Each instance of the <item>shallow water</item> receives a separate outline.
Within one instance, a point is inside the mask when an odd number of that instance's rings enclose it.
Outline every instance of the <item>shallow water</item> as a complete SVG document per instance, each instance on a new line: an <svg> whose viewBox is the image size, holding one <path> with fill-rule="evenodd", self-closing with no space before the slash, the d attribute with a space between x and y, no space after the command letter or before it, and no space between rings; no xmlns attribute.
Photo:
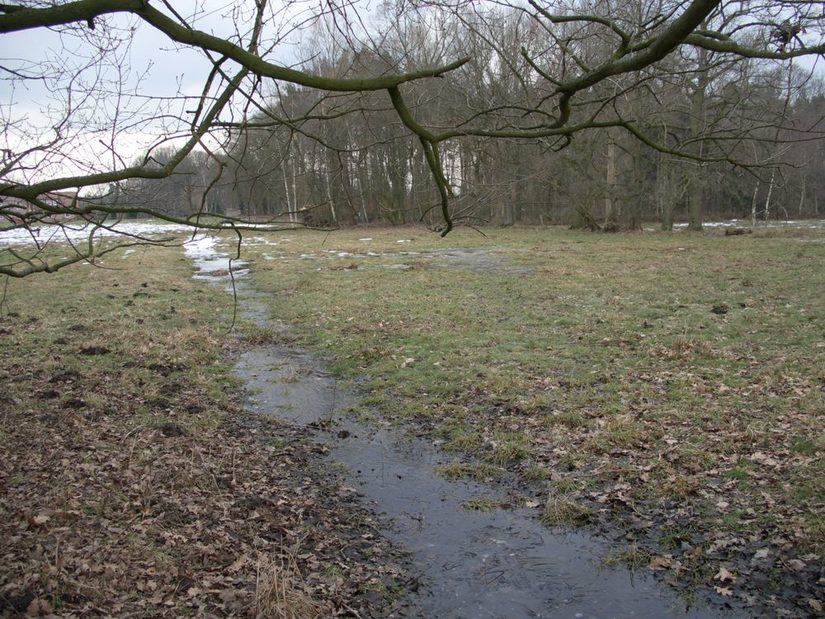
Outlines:
<svg viewBox="0 0 825 619"><path fill-rule="evenodd" d="M284 420L302 425L333 418L335 411L355 402L350 394L339 390L336 381L326 373L318 362L306 353L282 346L256 347L243 353L235 368L236 374L244 380L247 393L245 409L266 414L273 414Z"/></svg>
<svg viewBox="0 0 825 619"><path fill-rule="evenodd" d="M338 410L356 400L343 391L311 356L288 348L273 346L256 348L243 354L234 371L249 386L248 410L273 415L293 423L316 426L323 421L336 420L329 431L318 430L318 439L330 444L329 459L346 465L360 490L390 525L387 535L411 551L415 568L422 573L421 587L409 599L409 616L454 618L601 617L720 617L719 611L689 608L648 573L633 573L623 568L605 568L600 565L610 548L605 543L584 534L553 531L537 523L535 509L499 509L491 513L465 510L461 504L470 499L495 495L500 491L478 483L447 481L436 474L433 468L450 461L424 440L404 437L400 431L386 426L370 427L340 416Z"/></svg>

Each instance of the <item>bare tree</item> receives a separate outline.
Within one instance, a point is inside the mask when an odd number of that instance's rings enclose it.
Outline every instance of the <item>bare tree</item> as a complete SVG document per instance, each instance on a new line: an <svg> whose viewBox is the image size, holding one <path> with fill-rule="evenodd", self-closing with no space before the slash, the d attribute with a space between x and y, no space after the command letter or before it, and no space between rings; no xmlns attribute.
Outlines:
<svg viewBox="0 0 825 619"><path fill-rule="evenodd" d="M12 98L0 110L4 138L0 183L0 212L12 226L32 227L70 215L90 225L89 243L70 258L55 262L17 253L0 265L0 273L17 277L58 268L113 249L95 242L94 229L112 224L107 218L141 214L195 226L242 227L244 220L210 205L209 194L226 195L228 163L255 144L267 144L266 132L278 128L289 136L272 142L277 154L241 182L262 200L278 194L285 206L270 204L263 208L273 226L295 225L297 210L317 207L298 195L296 178L313 174L322 188L330 225L369 217L368 201L385 200L403 211L413 196L411 185L425 163L436 203L411 207L423 215L433 206L440 212L442 235L449 232L458 218L450 201L462 202L462 188L468 176L481 176L483 157L474 157L471 145L493 141L526 141L542 152L564 148L585 131L621 132L671 157L699 163L753 164L717 135L709 137L697 119L708 80L702 58L775 62L825 54L819 3L798 1L664 0L652 3L593 0L569 2L532 0L513 4L419 0L394 7L394 26L381 28L356 3L321 5L311 10L297 2L274 6L263 0L226 7L223 23L232 27L218 35L197 26L210 11L198 2L189 7L144 0L78 0L61 3L21 0L0 6L0 34L46 33L57 38L58 51L39 58L4 59L0 69L8 93L27 88L42 95L38 122ZM643 93L679 73L676 53L699 59L688 140L663 140L626 102ZM128 63L130 41L141 36L161 36L173 54L196 51L206 66L197 92L177 82L165 93L146 93L139 70ZM182 179L200 178L186 190L189 207L177 210L121 199L135 189L129 183L160 182L177 174ZM284 46L319 26L332 35L334 53L284 60ZM352 131L334 120L384 117L386 133L356 143ZM537 173L520 164L504 173L516 178L513 203L520 203L525 181ZM422 14L440 25L444 42L429 40L419 25ZM382 175L388 180L386 198L368 195L366 179ZM137 134L147 139L144 157L132 161L125 142ZM297 106L287 102L289 87L317 94ZM193 157L208 157L197 166L215 173L186 172ZM59 193L75 195L71 201L46 199Z"/></svg>

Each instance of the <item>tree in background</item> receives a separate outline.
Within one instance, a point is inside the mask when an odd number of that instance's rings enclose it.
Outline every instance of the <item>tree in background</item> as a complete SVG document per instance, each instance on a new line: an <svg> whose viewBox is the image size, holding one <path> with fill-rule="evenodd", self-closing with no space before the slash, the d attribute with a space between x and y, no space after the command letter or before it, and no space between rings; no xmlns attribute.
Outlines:
<svg viewBox="0 0 825 619"><path fill-rule="evenodd" d="M211 7L139 0L85 0L56 4L22 1L0 5L0 34L56 32L61 50L41 58L4 60L0 67L9 93L28 88L43 95L38 122L12 96L1 109L5 143L0 171L0 213L14 226L33 227L69 215L90 224L90 243L76 255L55 264L16 253L0 267L10 277L51 270L97 255L92 231L112 217L147 215L203 227L240 226L254 213L274 226L351 224L357 222L426 220L446 234L460 221L555 221L562 211L577 213L602 229L636 226L651 208L673 215L673 200L690 203L691 224L698 229L714 175L737 169L768 170L769 194L781 178L779 161L796 161L785 144L821 144L820 99L801 91L811 85L789 79L765 99L780 106L749 105L761 76L799 58L819 58L825 51L819 2L567 0L507 4L416 0L386 7L383 21L359 15L359 4L310 6L296 2L275 6L264 1L223 7L222 33L214 34L205 26ZM176 82L166 93L145 93L138 69L129 65L129 46L134 37L162 35L174 54L195 50L206 66L197 91ZM285 46L311 34L301 60L277 61ZM80 191L69 206L44 199L51 192ZM146 139L145 155L135 160L127 152L136 135ZM813 189L800 191L802 211Z"/></svg>

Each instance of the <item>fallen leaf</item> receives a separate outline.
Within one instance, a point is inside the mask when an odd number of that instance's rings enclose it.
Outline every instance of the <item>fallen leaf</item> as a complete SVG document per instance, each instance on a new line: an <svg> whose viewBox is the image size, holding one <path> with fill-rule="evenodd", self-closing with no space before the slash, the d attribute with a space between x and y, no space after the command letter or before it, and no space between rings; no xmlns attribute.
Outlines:
<svg viewBox="0 0 825 619"><path fill-rule="evenodd" d="M667 569L671 567L673 560L671 556L667 555L660 555L652 558L649 564L649 569L654 570L658 570Z"/></svg>
<svg viewBox="0 0 825 619"><path fill-rule="evenodd" d="M222 591L219 595L220 599L225 603L228 603L233 601L238 597L238 593L231 589Z"/></svg>
<svg viewBox="0 0 825 619"><path fill-rule="evenodd" d="M756 551L753 557L753 561L758 561L763 560L768 558L770 554L770 550L767 548L763 548Z"/></svg>
<svg viewBox="0 0 825 619"><path fill-rule="evenodd" d="M33 599L27 607L26 612L27 616L37 616L43 614L50 614L53 612L53 608L49 601L37 598Z"/></svg>
<svg viewBox="0 0 825 619"><path fill-rule="evenodd" d="M804 570L807 566L805 562L799 559L792 559L787 561L787 564L795 570L800 571Z"/></svg>
<svg viewBox="0 0 825 619"><path fill-rule="evenodd" d="M815 611L819 613L823 612L823 605L820 601L815 599L809 598L807 601L810 607Z"/></svg>
<svg viewBox="0 0 825 619"><path fill-rule="evenodd" d="M775 467L779 467L781 462L761 452L754 452L750 457L751 460L758 463L766 466Z"/></svg>
<svg viewBox="0 0 825 619"><path fill-rule="evenodd" d="M736 574L724 567L721 567L718 572L714 577L714 580L718 580L721 582L736 582L737 578Z"/></svg>
<svg viewBox="0 0 825 619"><path fill-rule="evenodd" d="M727 597L732 597L733 593L732 589L718 586L715 586L715 591L720 595Z"/></svg>

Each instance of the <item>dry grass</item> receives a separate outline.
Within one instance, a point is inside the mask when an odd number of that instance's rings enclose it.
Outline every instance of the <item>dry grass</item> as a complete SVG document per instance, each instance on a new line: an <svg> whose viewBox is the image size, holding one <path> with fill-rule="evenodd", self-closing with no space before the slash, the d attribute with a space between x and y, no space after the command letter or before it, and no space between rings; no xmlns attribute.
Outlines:
<svg viewBox="0 0 825 619"><path fill-rule="evenodd" d="M255 618L260 619L313 619L330 615L333 610L330 605L314 599L300 573L294 553L289 553L286 557L272 558L262 558L258 561L255 595Z"/></svg>
<svg viewBox="0 0 825 619"><path fill-rule="evenodd" d="M591 517L591 511L588 507L565 495L551 492L547 499L544 509L540 517L541 522L548 526L567 526L584 523Z"/></svg>

